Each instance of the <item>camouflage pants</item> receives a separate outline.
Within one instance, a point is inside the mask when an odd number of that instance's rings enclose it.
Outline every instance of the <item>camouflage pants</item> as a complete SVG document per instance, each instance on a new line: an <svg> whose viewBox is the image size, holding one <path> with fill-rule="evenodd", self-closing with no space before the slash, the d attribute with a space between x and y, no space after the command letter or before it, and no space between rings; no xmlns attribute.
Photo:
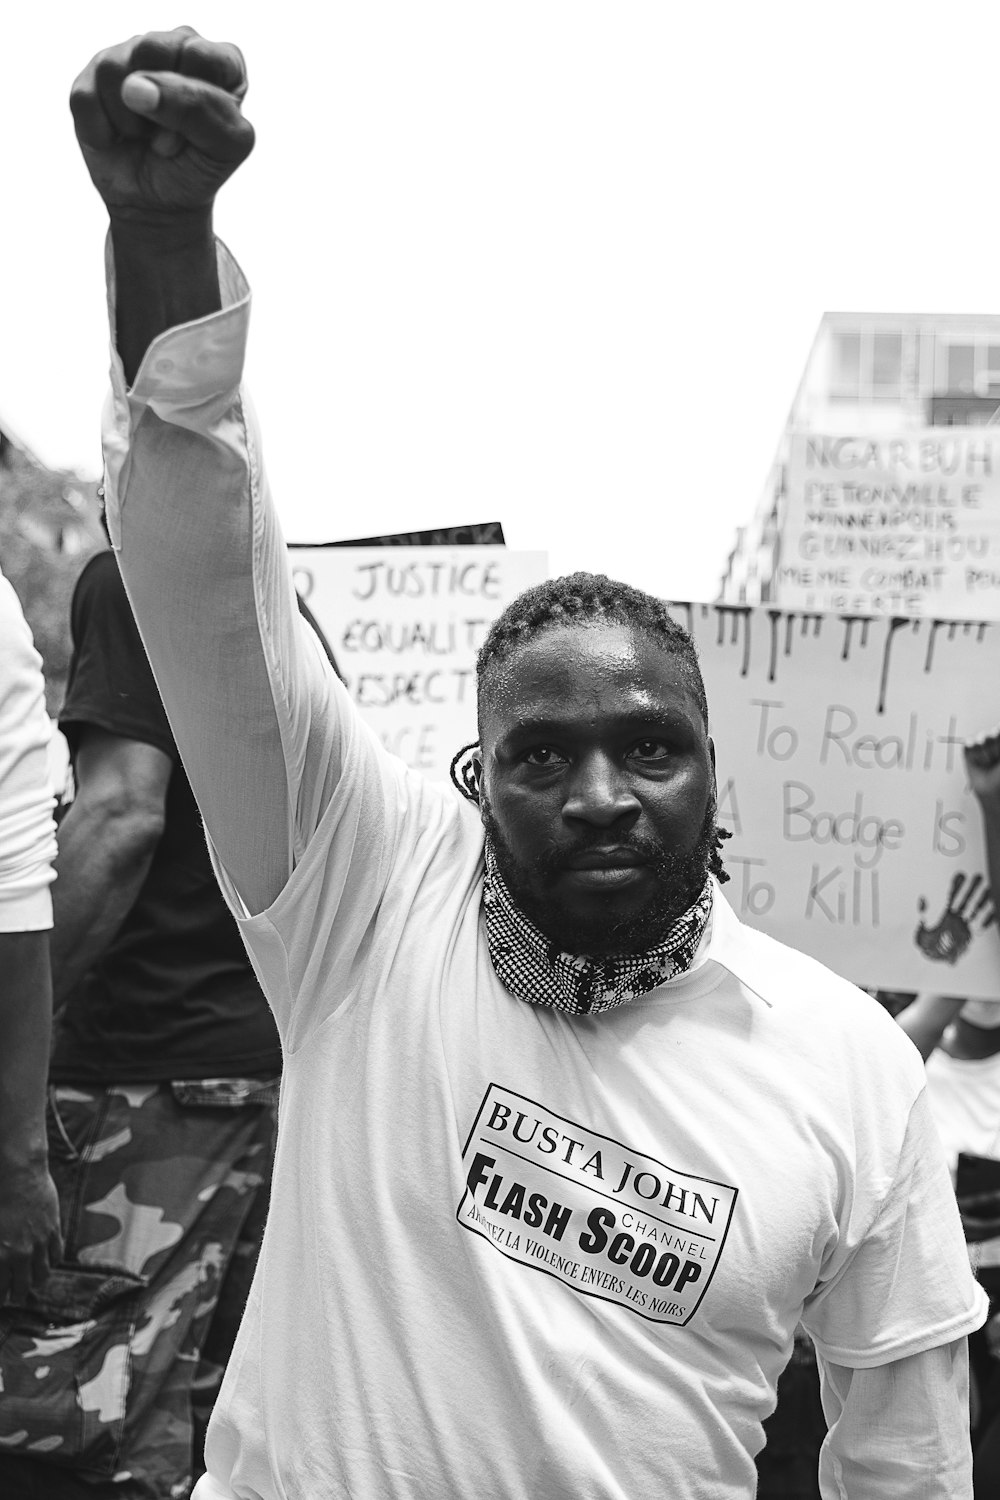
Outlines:
<svg viewBox="0 0 1000 1500"><path fill-rule="evenodd" d="M182 1500L190 1492L207 1421L247 1298L266 1214L274 1140L276 1087L251 1080L218 1080L205 1083L54 1087L50 1090L49 1141L51 1170L59 1192L66 1257L38 1299L22 1309L0 1308L0 1495L9 1500Z"/></svg>

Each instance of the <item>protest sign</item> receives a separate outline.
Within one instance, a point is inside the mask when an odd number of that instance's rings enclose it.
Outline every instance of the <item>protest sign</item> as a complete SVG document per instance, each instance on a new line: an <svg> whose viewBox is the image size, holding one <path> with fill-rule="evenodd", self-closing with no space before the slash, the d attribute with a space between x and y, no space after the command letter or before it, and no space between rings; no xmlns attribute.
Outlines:
<svg viewBox="0 0 1000 1500"><path fill-rule="evenodd" d="M691 604L670 607L696 638L706 684L717 755L720 823L735 835L722 848L731 879L725 892L743 920L816 957L857 984L1000 999L1000 941L989 898L980 811L965 778L962 743L1000 722L1000 624L803 614L764 607Z"/></svg>
<svg viewBox="0 0 1000 1500"><path fill-rule="evenodd" d="M387 748L412 767L435 779L447 777L453 754L476 738L475 657L491 623L517 593L547 577L547 555L492 546L357 548L296 546L290 549L295 584L326 638L357 707Z"/></svg>
<svg viewBox="0 0 1000 1500"><path fill-rule="evenodd" d="M506 545L501 521L489 521L393 533L323 543L322 546L339 547L429 546Z"/></svg>
<svg viewBox="0 0 1000 1500"><path fill-rule="evenodd" d="M799 432L791 435L780 549L775 578L777 603L786 608L964 619L1000 618L1000 429L955 427L902 434L832 436Z"/></svg>

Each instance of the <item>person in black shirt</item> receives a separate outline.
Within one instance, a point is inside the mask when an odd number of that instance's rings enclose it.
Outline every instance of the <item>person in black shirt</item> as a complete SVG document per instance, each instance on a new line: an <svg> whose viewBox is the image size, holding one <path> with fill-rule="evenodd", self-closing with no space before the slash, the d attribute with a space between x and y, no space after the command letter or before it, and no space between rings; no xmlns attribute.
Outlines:
<svg viewBox="0 0 1000 1500"><path fill-rule="evenodd" d="M37 1319L0 1350L6 1413L0 1416L0 1493L28 1496L171 1500L187 1495L200 1461L201 1438L245 1302L266 1211L281 1055L274 1023L214 878L200 819L111 552L92 558L78 581L71 612L74 652L61 724L71 747L77 793L60 826L52 979L57 1010L50 1074L49 1147L65 1239L65 1263L36 1307Z"/></svg>

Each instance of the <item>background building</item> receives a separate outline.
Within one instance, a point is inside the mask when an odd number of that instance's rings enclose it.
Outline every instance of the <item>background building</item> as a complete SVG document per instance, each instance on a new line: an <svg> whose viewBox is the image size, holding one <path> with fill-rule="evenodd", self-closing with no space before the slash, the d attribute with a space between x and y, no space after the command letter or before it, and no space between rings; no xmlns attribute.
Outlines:
<svg viewBox="0 0 1000 1500"><path fill-rule="evenodd" d="M1000 407L1000 316L927 314L826 313L821 321L754 517L739 533L722 581L721 598L730 603L782 602L776 581L788 493L788 458L793 435L807 433L858 436L889 433L918 435L943 427L977 427L993 424Z"/></svg>

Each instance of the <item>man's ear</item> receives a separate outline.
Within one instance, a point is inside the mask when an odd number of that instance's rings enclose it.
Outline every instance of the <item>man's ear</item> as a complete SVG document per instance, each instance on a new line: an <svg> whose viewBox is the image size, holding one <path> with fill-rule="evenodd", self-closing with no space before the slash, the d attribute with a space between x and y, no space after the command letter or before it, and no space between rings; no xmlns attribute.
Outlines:
<svg viewBox="0 0 1000 1500"><path fill-rule="evenodd" d="M476 796L476 800L480 810L480 814L484 821L484 813L486 806L486 799L484 789L484 762L481 748L477 746L471 755L471 767Z"/></svg>

